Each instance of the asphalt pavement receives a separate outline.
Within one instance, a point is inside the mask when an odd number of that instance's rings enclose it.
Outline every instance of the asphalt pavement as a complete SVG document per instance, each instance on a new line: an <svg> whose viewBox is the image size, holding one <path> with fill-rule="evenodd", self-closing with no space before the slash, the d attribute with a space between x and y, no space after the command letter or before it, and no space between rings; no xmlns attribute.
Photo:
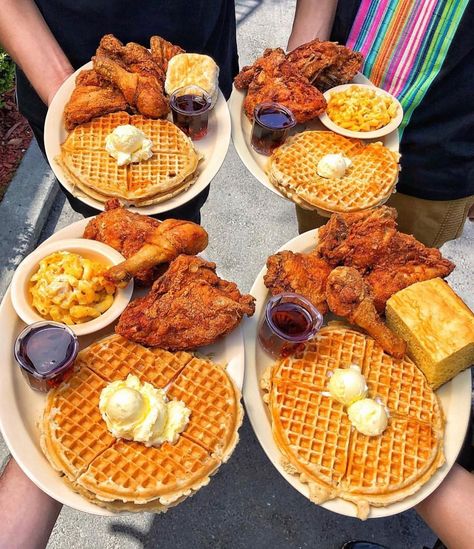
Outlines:
<svg viewBox="0 0 474 549"><path fill-rule="evenodd" d="M335 549L350 538L378 541L390 548L419 548L433 545L435 537L413 510L385 519L374 519L364 522L332 513L313 504L297 492L282 478L261 449L249 423L246 419L241 429L241 440L234 454L207 486L193 497L164 515L143 514L108 518L89 515L64 507L51 536L48 548L179 548L290 548L309 547ZM287 241L297 235L296 218L292 204L263 187L245 168L231 143L222 168L213 181L209 198L202 211L202 223L211 236L206 255L218 264L220 275L236 282L242 291L248 291L267 257ZM17 175L0 209L4 235L1 241L0 297L5 290L15 267L23 256L55 231L81 218L64 200L38 150L33 147ZM237 0L238 39L241 65L251 62L266 47L286 46L295 3L288 0L277 1ZM457 264L457 268L449 278L450 282L470 306L474 307L472 287L474 223L467 222L463 237L444 246L443 254ZM0 437L0 463L6 459L8 450Z"/></svg>

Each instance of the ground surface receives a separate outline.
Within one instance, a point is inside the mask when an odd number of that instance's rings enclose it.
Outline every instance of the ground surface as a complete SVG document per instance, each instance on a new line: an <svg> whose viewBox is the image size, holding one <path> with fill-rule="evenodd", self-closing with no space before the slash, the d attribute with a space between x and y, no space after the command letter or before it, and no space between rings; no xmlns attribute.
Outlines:
<svg viewBox="0 0 474 549"><path fill-rule="evenodd" d="M63 509L50 540L48 549L137 548L270 548L280 549L305 547L335 549L351 538L375 540L393 549L431 547L436 538L413 511L388 518L362 522L331 513L311 503L297 492L279 475L262 450L249 423L246 419L241 430L241 440L232 457L211 482L190 500L165 515L140 514L136 516L105 518L88 515L67 508ZM296 222L293 205L262 186L247 172L231 144L224 165L212 183L210 197L203 209L203 223L211 238L206 253L211 260L216 261L221 275L238 283L242 291L248 291L267 257L297 233ZM238 34L241 65L248 63L266 47L285 46L291 23L294 4L292 0L241 1L237 0ZM459 266L449 278L455 289L474 307L470 272L474 272L474 260L470 249L474 236L474 224L467 224L462 238L445 246L442 252ZM59 194L40 238L44 239L57 230L80 218ZM9 452L0 440L0 462ZM44 164L38 163L38 169L44 169Z"/></svg>

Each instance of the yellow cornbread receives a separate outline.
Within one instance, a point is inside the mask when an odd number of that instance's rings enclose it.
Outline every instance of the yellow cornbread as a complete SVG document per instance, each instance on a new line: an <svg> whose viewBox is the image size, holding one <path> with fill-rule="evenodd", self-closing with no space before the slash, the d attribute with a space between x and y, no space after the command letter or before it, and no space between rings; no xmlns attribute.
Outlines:
<svg viewBox="0 0 474 549"><path fill-rule="evenodd" d="M433 389L437 389L462 371L474 363L474 315L443 279L438 278L414 284L394 294L388 301L386 307L387 326L407 342L409 355L423 372Z"/></svg>

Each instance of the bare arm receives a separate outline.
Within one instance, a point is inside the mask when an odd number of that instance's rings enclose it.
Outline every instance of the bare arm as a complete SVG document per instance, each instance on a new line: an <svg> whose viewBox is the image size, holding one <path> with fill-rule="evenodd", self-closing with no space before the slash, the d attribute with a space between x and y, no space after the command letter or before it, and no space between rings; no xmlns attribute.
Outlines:
<svg viewBox="0 0 474 549"><path fill-rule="evenodd" d="M330 36L336 10L338 0L297 0L294 20L291 34L289 40L287 50L290 51L302 44L317 38L321 40L328 40Z"/></svg>
<svg viewBox="0 0 474 549"><path fill-rule="evenodd" d="M474 504L474 476L456 463L440 486L427 498L415 508L423 519L439 537L447 547L452 547L458 549L471 549L474 545L474 522L473 518Z"/></svg>
<svg viewBox="0 0 474 549"><path fill-rule="evenodd" d="M61 83L73 72L73 68L51 32L33 0L0 0L0 43L24 72L37 93L45 103L49 104Z"/></svg>
<svg viewBox="0 0 474 549"><path fill-rule="evenodd" d="M15 461L11 458L0 478L0 549L13 549L17 548L26 549L38 549L46 547L51 532L61 509L62 505L44 493L24 474Z"/></svg>

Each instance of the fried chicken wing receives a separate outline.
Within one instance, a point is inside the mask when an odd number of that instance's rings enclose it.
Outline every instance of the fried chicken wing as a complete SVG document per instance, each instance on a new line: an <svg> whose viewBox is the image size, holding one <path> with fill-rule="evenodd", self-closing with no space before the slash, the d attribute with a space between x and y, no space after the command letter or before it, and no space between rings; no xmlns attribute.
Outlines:
<svg viewBox="0 0 474 549"><path fill-rule="evenodd" d="M156 346L171 350L188 350L211 344L234 329L240 322L245 314L251 316L255 309L255 299L250 295L242 295L235 284L219 278L215 272L216 265L194 256L179 255L170 265L169 269L154 284L148 295L131 302L121 316L116 328L116 332L128 339L147 346Z"/></svg>
<svg viewBox="0 0 474 549"><path fill-rule="evenodd" d="M283 292L293 292L302 295L312 302L323 315L328 311L325 294L326 280L332 268L323 260L311 254L295 253L288 251L283 251L269 257L267 261L267 272L263 279L266 286L274 296L275 295Z"/></svg>
<svg viewBox="0 0 474 549"><path fill-rule="evenodd" d="M336 63L339 51L338 46L335 42L323 41L316 39L296 48L287 55L287 59L295 67L312 83L324 69Z"/></svg>
<svg viewBox="0 0 474 549"><path fill-rule="evenodd" d="M159 36L152 36L150 39L151 54L156 63L163 68L164 73L165 75L167 69L169 60L176 55L181 53L185 53L185 50L178 46L174 45L163 38Z"/></svg>
<svg viewBox="0 0 474 549"><path fill-rule="evenodd" d="M344 317L354 324L362 328L378 342L385 351L396 358L402 358L406 350L406 343L388 328L381 319L375 308L371 293L370 287L364 280L362 276L356 269L349 267L337 267L328 275L326 286L326 297L329 308L334 314Z"/></svg>
<svg viewBox="0 0 474 549"><path fill-rule="evenodd" d="M159 273L158 265L169 262L181 254L197 254L206 248L208 241L207 232L200 226L191 222L170 219L162 222L146 216L131 212L122 207L117 199L111 199L106 204L106 210L90 221L84 232L84 237L106 243L124 255L128 260L111 268L105 276L118 285L124 285L132 276L143 285L150 285L157 277Z"/></svg>
<svg viewBox="0 0 474 549"><path fill-rule="evenodd" d="M323 92L330 88L350 82L361 69L363 61L363 56L358 52L353 51L345 46L338 45L336 61L319 72L312 83Z"/></svg>

